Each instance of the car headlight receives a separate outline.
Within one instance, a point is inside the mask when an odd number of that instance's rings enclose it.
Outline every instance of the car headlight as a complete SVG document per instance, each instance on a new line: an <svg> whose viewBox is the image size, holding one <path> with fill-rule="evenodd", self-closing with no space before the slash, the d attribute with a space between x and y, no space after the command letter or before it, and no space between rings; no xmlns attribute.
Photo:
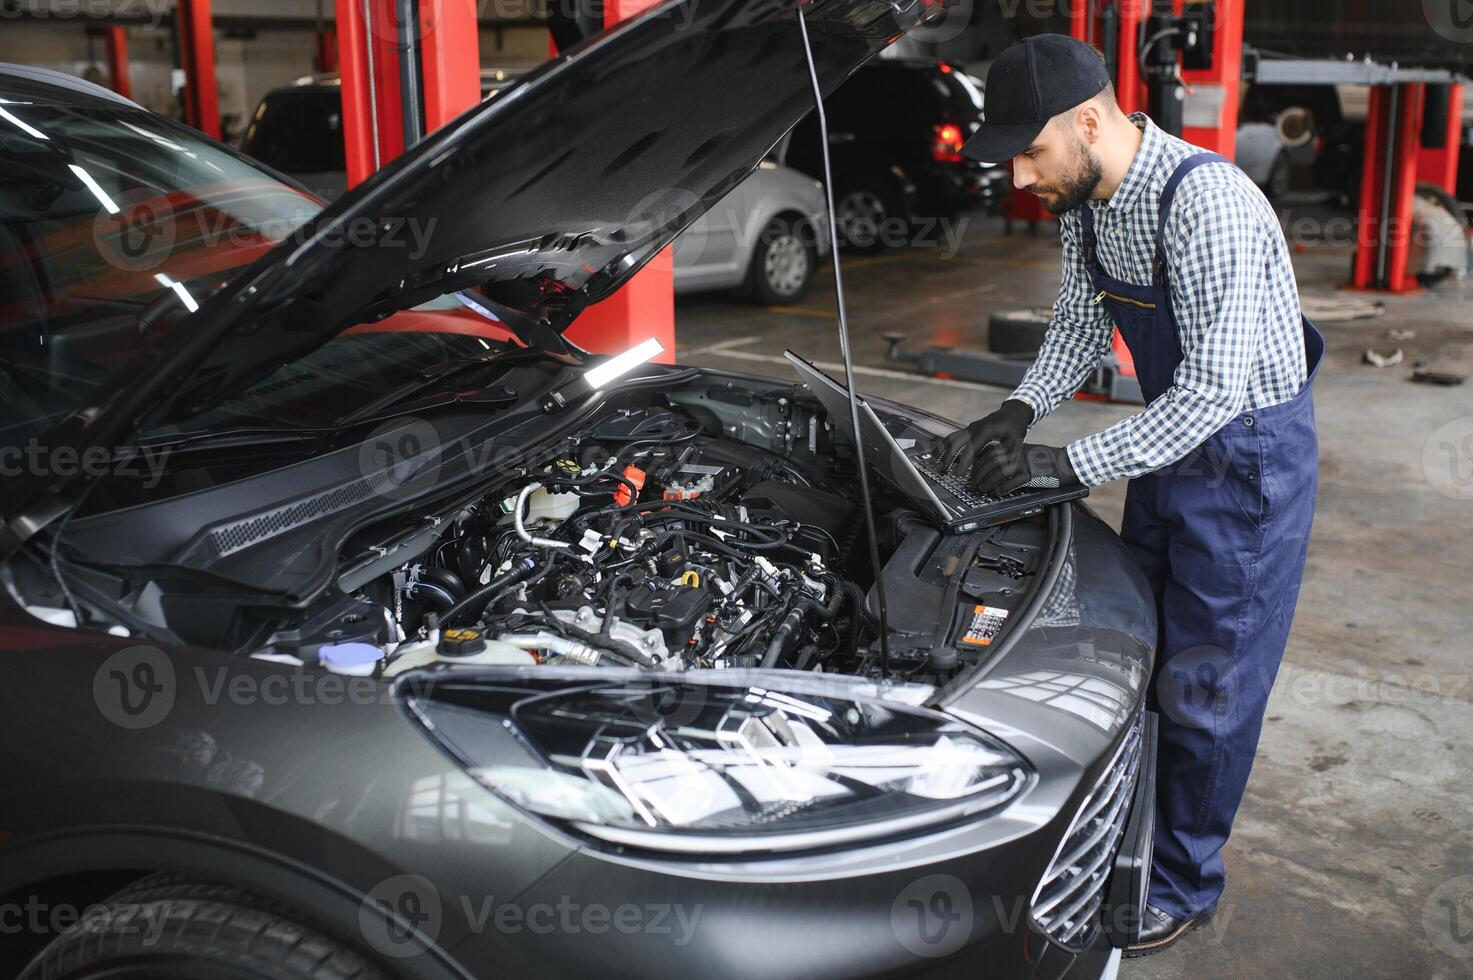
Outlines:
<svg viewBox="0 0 1473 980"><path fill-rule="evenodd" d="M659 850L698 853L785 851L848 843L919 830L998 809L1019 795L1033 777L1027 762L999 740L944 714L833 689L797 684L789 689L743 682L698 682L688 678L592 678L586 675L506 684L488 676L451 682L439 677L427 694L408 698L411 711L478 782L523 810L608 842Z"/></svg>

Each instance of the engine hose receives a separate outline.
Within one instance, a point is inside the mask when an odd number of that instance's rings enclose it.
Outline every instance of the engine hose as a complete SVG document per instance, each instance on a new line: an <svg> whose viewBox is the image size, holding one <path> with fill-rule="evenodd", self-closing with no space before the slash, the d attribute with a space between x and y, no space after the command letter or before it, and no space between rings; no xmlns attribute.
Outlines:
<svg viewBox="0 0 1473 980"><path fill-rule="evenodd" d="M535 481L523 487L516 500L512 512L514 529L522 540L536 547L558 550L566 550L572 548L571 543L533 535L524 527L523 514L527 500L533 492L542 488L542 484Z"/></svg>
<svg viewBox="0 0 1473 980"><path fill-rule="evenodd" d="M503 592L528 578L537 567L531 558L524 558L505 573L494 578L459 601L452 604L443 614L442 623L447 626L453 625L455 620L465 612L474 610L478 615L493 600Z"/></svg>
<svg viewBox="0 0 1473 980"><path fill-rule="evenodd" d="M657 666L656 662L649 656L626 642L584 630L557 618L549 609L541 613L543 624L563 635L579 640L612 656L638 666L652 668Z"/></svg>
<svg viewBox="0 0 1473 980"><path fill-rule="evenodd" d="M466 586L460 576L448 569L434 566L421 565L418 574L421 581L427 580L438 585L453 596L457 601L466 594Z"/></svg>
<svg viewBox="0 0 1473 980"><path fill-rule="evenodd" d="M453 609L456 604L456 598L442 586L436 583L424 581L418 581L413 583L407 591L408 597L427 599L443 611Z"/></svg>
<svg viewBox="0 0 1473 980"><path fill-rule="evenodd" d="M463 582L478 580L480 571L486 560L485 548L479 547L484 541L484 537L467 533L454 554L454 562Z"/></svg>
<svg viewBox="0 0 1473 980"><path fill-rule="evenodd" d="M844 593L849 597L851 605L849 646L852 652L857 652L864 622L868 617L866 606L866 595L863 589L855 582L845 579L842 583Z"/></svg>
<svg viewBox="0 0 1473 980"><path fill-rule="evenodd" d="M827 603L806 595L799 597L778 628L769 644L760 666L764 669L771 669L778 664L782 656L797 640L799 631L807 614L811 613L822 622L829 622L838 610L842 593L835 587Z"/></svg>

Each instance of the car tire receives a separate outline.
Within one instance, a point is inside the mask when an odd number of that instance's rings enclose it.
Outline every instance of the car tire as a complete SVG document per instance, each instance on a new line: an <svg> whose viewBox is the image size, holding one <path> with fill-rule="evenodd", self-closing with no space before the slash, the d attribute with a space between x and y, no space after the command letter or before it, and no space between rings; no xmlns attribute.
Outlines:
<svg viewBox="0 0 1473 980"><path fill-rule="evenodd" d="M1279 199L1291 189L1292 162L1289 153L1285 150L1280 150L1275 156L1263 188L1266 197L1271 201Z"/></svg>
<svg viewBox="0 0 1473 980"><path fill-rule="evenodd" d="M172 875L154 875L117 892L54 939L20 974L20 980L255 980L388 980L388 976L362 955L320 931L284 905L227 885L199 882Z"/></svg>
<svg viewBox="0 0 1473 980"><path fill-rule="evenodd" d="M841 243L852 250L860 252L875 252L886 248L885 231L896 220L905 220L904 210L898 190L884 182L867 180L851 184L841 189L835 200L835 220Z"/></svg>
<svg viewBox="0 0 1473 980"><path fill-rule="evenodd" d="M1469 216L1459 201L1442 186L1427 182L1417 182L1415 188L1414 193L1418 196L1438 204L1457 220L1465 229L1469 227Z"/></svg>
<svg viewBox="0 0 1473 980"><path fill-rule="evenodd" d="M994 353L1009 355L1032 355L1039 351L1052 316L1052 310L1048 307L1037 307L1003 311L993 314L989 321L988 339L989 349Z"/></svg>
<svg viewBox="0 0 1473 980"><path fill-rule="evenodd" d="M778 215L767 224L754 246L748 272L747 293L756 304L767 306L791 304L799 300L807 290L817 266L817 255L811 223L802 217L794 215Z"/></svg>

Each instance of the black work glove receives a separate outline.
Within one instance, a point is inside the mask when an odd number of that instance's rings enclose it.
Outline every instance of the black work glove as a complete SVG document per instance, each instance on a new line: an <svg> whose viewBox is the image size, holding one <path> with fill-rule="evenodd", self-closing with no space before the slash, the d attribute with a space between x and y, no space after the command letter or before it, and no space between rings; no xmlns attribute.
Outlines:
<svg viewBox="0 0 1473 980"><path fill-rule="evenodd" d="M938 469L963 477L975 471L975 464L985 449L991 455L1000 454L1013 462L1014 466L1021 467L1020 453L1027 430L1033 419L1033 409L1024 401L1009 398L995 411L946 437L942 446Z"/></svg>
<svg viewBox="0 0 1473 980"><path fill-rule="evenodd" d="M984 451L972 475L972 482L979 492L987 496L1002 497L1022 489L1049 489L1078 485L1080 481L1074 471L1065 448L1025 443L1015 458Z"/></svg>

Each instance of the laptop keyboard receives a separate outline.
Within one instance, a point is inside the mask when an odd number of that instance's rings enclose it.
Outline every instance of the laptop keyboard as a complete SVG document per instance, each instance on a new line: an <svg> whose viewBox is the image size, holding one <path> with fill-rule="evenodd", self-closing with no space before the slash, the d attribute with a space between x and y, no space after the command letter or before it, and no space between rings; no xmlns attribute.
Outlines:
<svg viewBox="0 0 1473 980"><path fill-rule="evenodd" d="M952 495L965 508L978 508L995 502L999 499L979 494L966 484L965 480L952 475L935 470L912 458L916 467L926 478Z"/></svg>

